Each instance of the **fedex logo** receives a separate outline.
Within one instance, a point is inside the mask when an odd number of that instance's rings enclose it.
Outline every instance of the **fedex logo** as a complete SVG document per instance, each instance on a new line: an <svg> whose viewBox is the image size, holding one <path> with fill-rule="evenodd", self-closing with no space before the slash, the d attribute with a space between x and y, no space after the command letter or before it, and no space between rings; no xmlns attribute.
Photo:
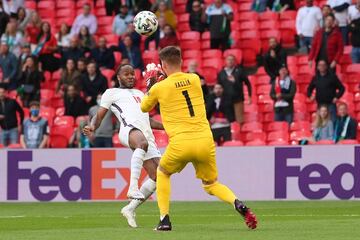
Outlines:
<svg viewBox="0 0 360 240"><path fill-rule="evenodd" d="M127 167L114 167L104 166L116 162L116 150L83 150L81 153L80 166L68 166L64 169L60 170L56 167L46 166L38 166L33 163L33 151L8 151L7 166L8 177L7 178L7 200L19 200L19 193L25 189L20 189L20 183L24 186L28 187L28 190L35 199L41 201L50 201L58 197L71 201L82 200L118 200L127 199L126 195L130 177L130 169ZM140 179L140 183L145 180L146 174L143 169ZM20 167L25 164L28 167ZM80 187L76 183L80 183Z"/></svg>
<svg viewBox="0 0 360 240"><path fill-rule="evenodd" d="M287 178L298 178L298 186L301 193L308 199L321 199L325 197L332 191L334 195L340 199L360 198L360 147L355 147L355 156L353 165L348 163L338 164L335 168L331 170L326 166L326 162L322 164L317 163L309 164L301 168L300 166L295 165L289 166L288 162L288 158L301 160L302 154L302 148L298 147L292 148L275 148L275 198L280 199L287 198ZM345 189L342 183L343 177L346 173L352 176L354 180L352 187ZM319 184L323 187L319 187L315 190L310 187Z"/></svg>

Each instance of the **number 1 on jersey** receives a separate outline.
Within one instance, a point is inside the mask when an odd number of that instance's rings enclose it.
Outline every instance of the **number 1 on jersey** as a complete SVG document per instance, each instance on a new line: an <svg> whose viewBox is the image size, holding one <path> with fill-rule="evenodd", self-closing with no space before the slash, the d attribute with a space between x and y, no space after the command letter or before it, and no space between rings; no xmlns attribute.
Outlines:
<svg viewBox="0 0 360 240"><path fill-rule="evenodd" d="M196 116L195 115L192 103L187 90L183 90L185 91L182 91L182 93L185 98L189 111L190 116L192 117Z"/></svg>

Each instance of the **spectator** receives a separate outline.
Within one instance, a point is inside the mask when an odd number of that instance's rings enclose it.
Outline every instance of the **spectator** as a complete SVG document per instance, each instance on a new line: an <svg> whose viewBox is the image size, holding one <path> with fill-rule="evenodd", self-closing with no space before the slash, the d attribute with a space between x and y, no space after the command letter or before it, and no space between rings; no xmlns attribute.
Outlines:
<svg viewBox="0 0 360 240"><path fill-rule="evenodd" d="M2 1L3 5L3 8L6 13L12 17L17 18L17 13L19 8L23 6L24 6L24 0L4 0Z"/></svg>
<svg viewBox="0 0 360 240"><path fill-rule="evenodd" d="M313 59L317 62L320 60L324 60L329 63L331 68L335 70L336 65L340 60L343 53L343 44L341 34L339 30L335 25L335 19L333 15L329 15L325 20L325 24L323 28L319 29L316 33L314 38L309 56L309 66L312 67Z"/></svg>
<svg viewBox="0 0 360 240"><path fill-rule="evenodd" d="M84 26L82 26L80 30L79 36L78 36L80 44L80 46L85 52L89 51L95 47L96 45L95 39L94 38L90 33L88 27Z"/></svg>
<svg viewBox="0 0 360 240"><path fill-rule="evenodd" d="M330 118L329 110L327 105L320 105L317 111L315 123L314 125L313 138L312 140L316 142L322 140L333 140L334 136L334 126L332 121Z"/></svg>
<svg viewBox="0 0 360 240"><path fill-rule="evenodd" d="M200 2L201 6L202 4L201 8L204 8L204 1L202 0L187 0L186 7L186 11L187 13L191 13L193 9L193 3L196 1Z"/></svg>
<svg viewBox="0 0 360 240"><path fill-rule="evenodd" d="M334 72L330 72L328 68L328 64L323 59L318 62L316 75L313 78L308 87L307 94L311 101L316 100L318 107L321 105L327 105L329 109L331 120L334 122L336 118L336 103L341 97L344 93L345 89L343 85ZM317 91L315 96L312 95L314 89Z"/></svg>
<svg viewBox="0 0 360 240"><path fill-rule="evenodd" d="M77 37L72 37L70 40L70 47L68 48L62 48L61 50L62 56L61 60L62 66L66 66L65 65L68 59L74 59L72 60L77 61L81 58L84 57L84 51L81 47L80 49L79 43Z"/></svg>
<svg viewBox="0 0 360 240"><path fill-rule="evenodd" d="M135 13L140 12L145 10L149 11L150 10L152 5L150 1L148 0L135 0L133 8L133 12Z"/></svg>
<svg viewBox="0 0 360 240"><path fill-rule="evenodd" d="M22 45L21 49L21 53L18 59L19 63L17 64L19 64L18 73L21 74L22 68L25 63L27 57L30 56L31 56L31 49L29 44L26 43Z"/></svg>
<svg viewBox="0 0 360 240"><path fill-rule="evenodd" d="M78 61L77 59L76 67L77 65L77 69L80 73L82 75L87 73L87 61L86 59L82 57L81 59L80 57Z"/></svg>
<svg viewBox="0 0 360 240"><path fill-rule="evenodd" d="M122 56L129 59L130 63L134 68L143 69L143 61L141 55L140 49L138 47L134 46L133 46L131 37L128 35L124 37L123 42L122 40L119 47L121 54L122 52Z"/></svg>
<svg viewBox="0 0 360 240"><path fill-rule="evenodd" d="M88 107L86 102L85 101L79 94L76 86L71 84L70 84L66 86L66 93L64 96L65 115L72 116L75 118L79 117L77 116L82 116L87 115L88 111Z"/></svg>
<svg viewBox="0 0 360 240"><path fill-rule="evenodd" d="M355 4L349 7L349 18L350 22L349 26L349 30L351 34L351 39L352 51L351 55L352 59L352 63L360 63L360 0L357 0Z"/></svg>
<svg viewBox="0 0 360 240"><path fill-rule="evenodd" d="M177 22L176 17L176 16L172 10L170 9L168 9L167 3L164 1L160 1L158 7L159 5L157 12L156 10L155 14L159 19L159 17L163 17L165 18L165 22L171 26L172 28L176 29Z"/></svg>
<svg viewBox="0 0 360 240"><path fill-rule="evenodd" d="M299 38L300 50L298 51L302 52L306 52L307 53L311 47L311 46L316 29L318 29L322 20L322 15L321 11L319 7L313 5L313 0L306 0L306 6L301 7L298 11L296 18L296 28L297 34Z"/></svg>
<svg viewBox="0 0 360 240"><path fill-rule="evenodd" d="M21 7L18 9L17 16L18 16L17 19L18 30L20 30L23 34L24 32L26 27L30 20L31 16L31 12L27 10L23 7Z"/></svg>
<svg viewBox="0 0 360 240"><path fill-rule="evenodd" d="M278 40L274 37L273 37L269 39L269 49L267 53L265 54L264 59L264 67L267 74L269 75L271 84L279 75L279 71L282 65L287 65L287 55L285 51L277 41Z"/></svg>
<svg viewBox="0 0 360 240"><path fill-rule="evenodd" d="M20 118L20 122L22 122L24 118L24 114L23 110L17 102L17 101L7 97L6 94L6 88L2 83L0 86L0 127L1 125L0 134L0 144L6 147L9 144L14 144L18 143L19 133L19 129L21 129L21 125L18 124L17 113L19 114Z"/></svg>
<svg viewBox="0 0 360 240"><path fill-rule="evenodd" d="M10 53L11 51L17 58L20 54L21 50L21 45L23 44L24 40L23 36L21 32L17 30L16 22L12 21L10 21L7 25L5 33L2 35L1 40L2 41L6 41L10 49Z"/></svg>
<svg viewBox="0 0 360 240"><path fill-rule="evenodd" d="M102 94L107 88L107 81L106 79L97 69L96 63L94 61L90 61L87 65L87 73L83 75L82 76L81 81L81 85L83 93L84 93L85 99L89 106L92 106L96 104L96 102L98 94Z"/></svg>
<svg viewBox="0 0 360 240"><path fill-rule="evenodd" d="M40 117L40 103L36 101L30 102L30 118L25 120L23 124L23 129L22 133L20 137L20 143L23 148L31 148L33 149L38 148L42 149L47 147L48 143L48 136L49 132L48 123L46 119Z"/></svg>
<svg viewBox="0 0 360 240"><path fill-rule="evenodd" d="M35 100L39 101L40 97L40 83L44 80L44 76L42 72L38 70L37 64L33 56L28 56L26 59L24 64L22 70L19 81L20 87L21 96L24 108L25 107L29 107L29 103Z"/></svg>
<svg viewBox="0 0 360 240"><path fill-rule="evenodd" d="M166 8L170 9L174 9L173 8L172 0L155 0L151 7L151 11L155 12L156 11L160 9L161 8L160 4L161 6L162 2L164 3Z"/></svg>
<svg viewBox="0 0 360 240"><path fill-rule="evenodd" d="M348 112L348 108L346 103L343 102L338 105L338 116L335 122L334 139L335 142L346 139L356 139L357 131L357 124L356 120L349 116Z"/></svg>
<svg viewBox="0 0 360 240"><path fill-rule="evenodd" d="M116 16L119 12L120 5L122 2L123 1L115 0L106 0L105 3L106 15L109 16L113 16L113 14L114 12Z"/></svg>
<svg viewBox="0 0 360 240"><path fill-rule="evenodd" d="M146 38L145 43L145 50L147 50L149 49L149 45L151 41L155 41L155 48L158 49L159 45L160 39L164 37L164 28L166 24L165 18L163 17L159 17L158 20L158 27L156 31L151 35Z"/></svg>
<svg viewBox="0 0 360 240"><path fill-rule="evenodd" d="M134 46L138 47L139 48L140 48L141 38L140 34L138 34L135 30L134 24L130 23L131 24L128 24L127 30L127 34L126 34L123 36L129 35L131 38ZM155 34L151 35L152 36ZM146 42L145 43L146 45Z"/></svg>
<svg viewBox="0 0 360 240"><path fill-rule="evenodd" d="M0 83L2 83L6 85L10 90L16 89L17 85L16 78L17 77L18 63L17 59L15 55L9 51L9 47L7 43L8 42L5 42L1 41L0 52L0 67L2 71L2 79L0 79Z"/></svg>
<svg viewBox="0 0 360 240"><path fill-rule="evenodd" d="M61 77L57 85L56 90L57 93L62 92L62 94L63 94L68 85L72 85L76 87L78 89L80 86L81 73L76 69L76 63L74 59L68 59L66 63L66 66L61 73Z"/></svg>
<svg viewBox="0 0 360 240"><path fill-rule="evenodd" d="M268 0L254 0L252 1L251 10L253 11L258 12L260 12L258 13L263 12L267 10L267 4Z"/></svg>
<svg viewBox="0 0 360 240"><path fill-rule="evenodd" d="M290 77L287 67L284 64L279 71L279 76L272 84L270 95L274 102L275 121L286 121L290 125L293 121L293 102L296 92L296 83Z"/></svg>
<svg viewBox="0 0 360 240"><path fill-rule="evenodd" d="M192 8L190 12L189 24L192 31L197 31L201 33L205 31L206 25L206 17L204 5L200 2L200 1L197 0L193 1Z"/></svg>
<svg viewBox="0 0 360 240"><path fill-rule="evenodd" d="M44 21L41 25L41 30L39 35L38 36L37 41L37 45L35 49L32 54L35 56L39 56L39 61L41 64L41 69L45 71L48 71L53 72L57 70L58 70L60 63L58 58L55 58L54 53L56 52L57 48L57 42L54 36L51 31L51 27L49 23Z"/></svg>
<svg viewBox="0 0 360 240"><path fill-rule="evenodd" d="M271 10L277 12L283 12L289 10L295 10L295 7L294 0L268 0L267 3L267 7Z"/></svg>
<svg viewBox="0 0 360 240"><path fill-rule="evenodd" d="M168 24L166 24L164 28L164 37L160 39L159 46L160 48L164 48L167 46L175 46L179 45L179 41L178 40L175 32L173 28Z"/></svg>
<svg viewBox="0 0 360 240"><path fill-rule="evenodd" d="M220 48L224 50L230 48L229 39L230 34L231 30L230 27L230 23L233 19L233 11L230 5L223 3L222 0L214 0L214 3L207 7L206 14L208 19L210 34L210 44L212 49L216 49Z"/></svg>
<svg viewBox="0 0 360 240"><path fill-rule="evenodd" d="M37 44L37 38L40 33L41 25L41 20L37 12L36 13L35 11L31 13L30 21L27 25L25 29L25 33L26 39L27 42L34 45Z"/></svg>
<svg viewBox="0 0 360 240"><path fill-rule="evenodd" d="M234 105L235 118L237 122L242 123L243 121L244 97L244 93L243 84L246 84L248 91L249 101L248 99L248 104L252 104L251 103L252 88L248 78L241 68L236 66L236 58L232 55L228 55L225 60L225 66L219 73L217 77L219 84L223 86L224 90L224 95L229 97Z"/></svg>
<svg viewBox="0 0 360 240"><path fill-rule="evenodd" d="M196 60L194 60L190 62L188 66L188 73L193 73L198 75L200 79L201 83L202 90L204 98L204 100L209 93L209 89L206 83L205 79L202 75L198 73L197 68L198 68L198 64Z"/></svg>
<svg viewBox="0 0 360 240"><path fill-rule="evenodd" d="M3 8L3 4L1 0L0 3L0 39L2 35L5 32L7 24L8 24L9 20L9 15L5 12Z"/></svg>
<svg viewBox="0 0 360 240"><path fill-rule="evenodd" d="M84 26L88 28L91 35L93 35L96 33L97 29L97 20L95 16L96 15L91 14L91 9L90 4L86 3L85 3L83 7L83 14L78 15L74 21L73 26L72 24L71 35L74 36L75 36L79 34L82 27Z"/></svg>
<svg viewBox="0 0 360 240"><path fill-rule="evenodd" d="M107 112L103 120L103 121L97 130L95 131L94 136L93 147L98 148L112 148L113 146L112 138L114 133L116 132L116 125L113 123L111 111L107 111ZM89 113L89 118L91 119L96 116L96 114L100 106L101 97L100 93L97 98L97 104L90 108Z"/></svg>
<svg viewBox="0 0 360 240"><path fill-rule="evenodd" d="M91 58L95 60L98 65L99 68L102 69L113 69L115 65L115 60L114 55L112 50L106 46L106 38L104 37L100 37L98 41L98 47L94 48L91 52Z"/></svg>
<svg viewBox="0 0 360 240"><path fill-rule="evenodd" d="M128 28L128 24L132 23L133 19L133 15L129 13L128 8L126 5L122 5L120 8L120 13L115 16L113 21L112 30L113 33L119 36L126 34Z"/></svg>
<svg viewBox="0 0 360 240"><path fill-rule="evenodd" d="M325 18L331 14L332 14L332 10L330 6L328 5L323 5L321 11L322 9L322 19L320 25L322 27L324 27L325 22Z"/></svg>
<svg viewBox="0 0 360 240"><path fill-rule="evenodd" d="M234 115L233 104L230 98L225 95L223 86L220 84L216 84L212 93L207 97L206 102L206 107L207 117L210 123L213 135L214 141L216 141L219 146L225 141L231 141L231 124L235 119Z"/></svg>
<svg viewBox="0 0 360 240"><path fill-rule="evenodd" d="M56 34L57 45L61 51L64 48L68 48L70 47L70 43L71 39L70 30L69 26L65 23L62 23L60 27L60 31Z"/></svg>
<svg viewBox="0 0 360 240"><path fill-rule="evenodd" d="M346 46L348 43L348 30L347 26L348 16L348 7L350 6L351 2L351 0L328 0L327 2L333 10L336 19L342 35L343 42Z"/></svg>

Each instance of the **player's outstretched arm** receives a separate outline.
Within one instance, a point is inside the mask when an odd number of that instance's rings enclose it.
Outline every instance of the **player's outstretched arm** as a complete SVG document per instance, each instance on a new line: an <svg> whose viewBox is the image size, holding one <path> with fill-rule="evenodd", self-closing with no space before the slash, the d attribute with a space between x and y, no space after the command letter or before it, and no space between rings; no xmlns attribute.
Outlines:
<svg viewBox="0 0 360 240"><path fill-rule="evenodd" d="M164 130L163 124L160 122L150 117L150 125L152 129L160 130Z"/></svg>
<svg viewBox="0 0 360 240"><path fill-rule="evenodd" d="M99 108L96 114L91 120L90 125L86 125L83 129L83 133L87 136L89 136L97 129L98 129L108 110L109 109L107 109L103 107L99 107Z"/></svg>

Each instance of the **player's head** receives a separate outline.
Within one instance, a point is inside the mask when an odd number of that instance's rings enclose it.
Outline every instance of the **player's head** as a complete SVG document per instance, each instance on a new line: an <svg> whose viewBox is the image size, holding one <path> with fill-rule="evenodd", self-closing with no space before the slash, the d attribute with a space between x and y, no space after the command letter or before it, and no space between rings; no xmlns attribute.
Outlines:
<svg viewBox="0 0 360 240"><path fill-rule="evenodd" d="M121 88L127 88L129 89L134 88L136 80L135 77L135 72L133 67L129 64L122 64L124 65L120 65L116 71L116 75L119 82Z"/></svg>
<svg viewBox="0 0 360 240"><path fill-rule="evenodd" d="M173 46L169 46L164 48L159 52L159 55L161 62L162 67L167 76L168 76L172 73L179 71L181 71L182 59L181 52L180 48Z"/></svg>

